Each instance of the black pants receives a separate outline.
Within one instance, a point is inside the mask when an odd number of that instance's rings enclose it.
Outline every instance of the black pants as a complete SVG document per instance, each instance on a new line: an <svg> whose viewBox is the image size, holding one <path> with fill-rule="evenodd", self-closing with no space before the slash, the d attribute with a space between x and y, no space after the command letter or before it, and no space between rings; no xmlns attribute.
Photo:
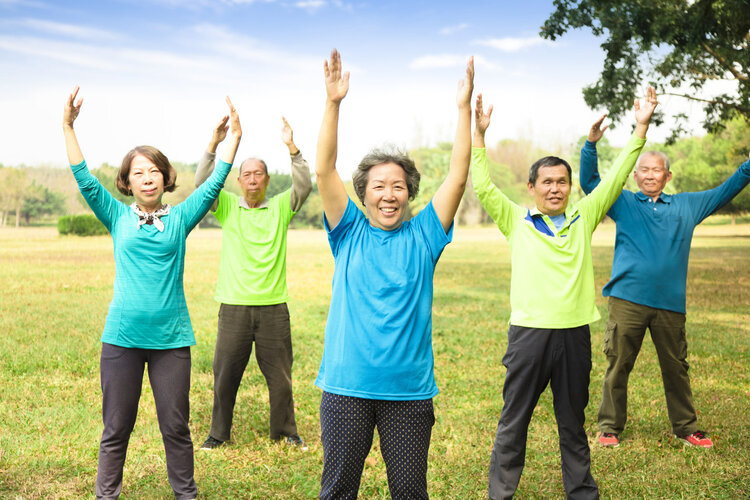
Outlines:
<svg viewBox="0 0 750 500"><path fill-rule="evenodd" d="M591 365L590 333L588 325L569 329L540 329L520 327L511 325L508 332L508 349L502 361L507 370L503 391L504 404L498 426L490 463L489 480L489 496L491 500L512 498L524 468L528 426L539 397L549 383L552 388L555 415L558 427L564 488L568 498L583 499L598 498L598 488L590 472L590 453L584 425Z"/></svg>
<svg viewBox="0 0 750 500"><path fill-rule="evenodd" d="M214 400L210 436L222 441L229 441L237 393L252 351L253 341L256 347L256 359L268 386L270 406L270 439L276 439L297 434L293 400L291 372L293 359L289 313L286 303L266 306L250 306L221 304L219 313L217 338L213 364L214 378Z"/></svg>
<svg viewBox="0 0 750 500"><path fill-rule="evenodd" d="M100 444L96 491L97 498L114 499L118 497L122 488L123 469L129 439L136 421L145 365L148 364L149 381L153 391L159 425L165 449L168 478L177 500L197 497L197 489L194 479L193 446L188 425L191 357L189 347L161 350L126 348L103 343L100 368L103 399L103 417L104 429Z"/></svg>
<svg viewBox="0 0 750 500"><path fill-rule="evenodd" d="M371 400L323 392L320 409L321 437L324 453L324 468L321 481L320 499L356 499L365 460L371 448L375 426L379 434L381 452L385 463L390 494L394 500L428 498L426 478L428 453L434 416L432 399L408 401Z"/></svg>

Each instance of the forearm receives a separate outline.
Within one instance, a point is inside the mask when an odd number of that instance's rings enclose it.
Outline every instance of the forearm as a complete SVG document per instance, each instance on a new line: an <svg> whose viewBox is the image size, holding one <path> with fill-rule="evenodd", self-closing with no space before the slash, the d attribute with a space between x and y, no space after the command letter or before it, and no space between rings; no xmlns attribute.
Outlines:
<svg viewBox="0 0 750 500"><path fill-rule="evenodd" d="M221 158L223 161L231 166L234 162L236 154L241 138L241 134L233 134L230 141Z"/></svg>
<svg viewBox="0 0 750 500"><path fill-rule="evenodd" d="M471 106L461 106L459 110L456 134L452 150L448 175L439 188L433 198L433 206L446 232L450 229L452 222L465 190L470 162L471 146Z"/></svg>
<svg viewBox="0 0 750 500"><path fill-rule="evenodd" d="M308 163L302 156L301 152L297 148L297 153L291 157L292 175L291 208L295 213L300 209L312 190L312 182Z"/></svg>
<svg viewBox="0 0 750 500"><path fill-rule="evenodd" d="M203 155L198 164L195 175L194 181L195 187L197 187L204 183L214 171L215 163L215 148L214 151L207 150Z"/></svg>
<svg viewBox="0 0 750 500"><path fill-rule="evenodd" d="M69 165L77 165L83 162L84 158L77 139L74 129L72 125L64 124L63 129Z"/></svg>
<svg viewBox="0 0 750 500"><path fill-rule="evenodd" d="M337 157L337 135L340 103L333 102L327 100L326 103L323 119L319 133L316 156L316 177L320 178L324 178L335 172L335 165Z"/></svg>
<svg viewBox="0 0 750 500"><path fill-rule="evenodd" d="M596 143L592 143L587 140L581 150L580 157L580 164L579 179L581 187L586 194L588 194L600 183L600 177L598 171L598 158L597 154Z"/></svg>

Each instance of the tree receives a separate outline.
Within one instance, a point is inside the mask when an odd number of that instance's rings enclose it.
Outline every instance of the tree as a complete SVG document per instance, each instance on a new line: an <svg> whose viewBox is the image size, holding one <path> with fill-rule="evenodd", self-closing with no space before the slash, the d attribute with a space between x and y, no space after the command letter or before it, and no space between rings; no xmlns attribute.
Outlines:
<svg viewBox="0 0 750 500"><path fill-rule="evenodd" d="M708 131L717 131L725 121L736 115L750 119L750 0L554 0L555 10L542 26L540 36L554 40L573 28L590 28L595 36L607 36L601 46L607 55L598 82L583 89L584 100L592 108L605 107L613 121L617 121L630 110L637 88L644 82L644 76L663 94L676 96L703 103L705 113L704 128ZM715 81L730 81L736 84L737 92L712 91L705 84ZM669 144L685 131L686 115L677 113ZM654 123L664 121L661 114Z"/></svg>
<svg viewBox="0 0 750 500"><path fill-rule="evenodd" d="M27 226L33 218L34 219L42 217L46 215L55 215L65 213L65 194L51 190L44 186L33 182L26 191L23 198L23 202L20 213Z"/></svg>
<svg viewBox="0 0 750 500"><path fill-rule="evenodd" d="M19 227L20 223L21 209L25 193L30 183L29 179L25 170L14 168L2 168L0 171L0 209L1 213L0 224L5 225L7 217L10 212L15 212L15 226Z"/></svg>

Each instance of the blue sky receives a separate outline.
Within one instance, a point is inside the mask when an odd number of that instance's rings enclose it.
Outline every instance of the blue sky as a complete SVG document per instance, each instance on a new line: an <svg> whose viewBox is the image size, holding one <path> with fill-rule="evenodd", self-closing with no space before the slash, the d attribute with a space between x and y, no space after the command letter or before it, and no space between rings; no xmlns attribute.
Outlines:
<svg viewBox="0 0 750 500"><path fill-rule="evenodd" d="M496 107L487 141L523 137L551 150L575 141L602 111L591 111L583 102L580 88L596 80L603 59L598 40L586 32L572 32L553 44L538 37L539 27L553 9L551 1L488 1L206 0L96 1L0 0L0 138L0 163L66 165L60 122L65 97L77 83L85 102L76 127L84 154L93 167L105 161L117 165L126 151L138 144L154 144L175 161L197 162L216 122L225 112L224 95L230 95L240 113L244 132L239 157L262 156L274 170L288 170L286 151L280 139L281 115L285 115L294 129L296 143L312 161L325 97L321 64L334 46L341 52L345 69L351 71L351 87L341 114L339 168L348 174L369 148L387 142L414 148L453 138L456 114L455 89L469 55L476 56L476 91ZM630 125L630 121L610 134L612 143L624 144ZM667 131L653 130L651 137L659 141Z"/></svg>

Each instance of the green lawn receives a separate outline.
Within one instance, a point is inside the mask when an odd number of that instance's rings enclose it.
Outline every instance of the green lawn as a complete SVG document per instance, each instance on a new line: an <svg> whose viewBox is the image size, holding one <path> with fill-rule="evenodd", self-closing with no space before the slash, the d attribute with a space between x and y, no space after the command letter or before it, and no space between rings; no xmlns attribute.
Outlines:
<svg viewBox="0 0 750 500"><path fill-rule="evenodd" d="M114 272L110 237L59 237L52 228L0 229L0 498L93 498L99 437L102 427L98 369L101 331L112 292ZM688 331L694 396L700 424L716 442L712 450L685 448L671 436L653 344L647 340L631 378L630 418L619 449L601 449L594 443L596 414L605 362L602 352L603 320L592 325L593 367L586 427L591 439L593 472L604 498L743 498L750 494L750 224L700 226L694 239L688 289ZM436 422L433 432L428 478L430 495L435 499L486 499L486 474L500 408L509 300L509 251L497 228L458 229L442 257L435 276L434 330L435 372L441 393L435 398ZM196 451L196 478L202 498L316 498L322 465L318 411L320 392L313 384L321 356L333 263L323 231L291 231L289 241L288 277L295 354L294 377L298 427L311 448L308 453L269 441L267 391L254 359L239 390L232 445L212 452ZM197 447L208 434L212 400L212 361L218 306L213 300L220 243L220 231L202 229L189 237L185 275L186 294L198 343L192 352L191 430ZM146 382L125 468L123 498L171 498L152 394ZM551 394L547 390L540 401L530 427L526 466L518 493L518 498L563 498ZM360 498L389 498L385 471L376 440L362 478ZM612 255L613 225L605 223L595 235L594 259L599 293L608 276ZM596 302L606 318L606 303L600 296Z"/></svg>

